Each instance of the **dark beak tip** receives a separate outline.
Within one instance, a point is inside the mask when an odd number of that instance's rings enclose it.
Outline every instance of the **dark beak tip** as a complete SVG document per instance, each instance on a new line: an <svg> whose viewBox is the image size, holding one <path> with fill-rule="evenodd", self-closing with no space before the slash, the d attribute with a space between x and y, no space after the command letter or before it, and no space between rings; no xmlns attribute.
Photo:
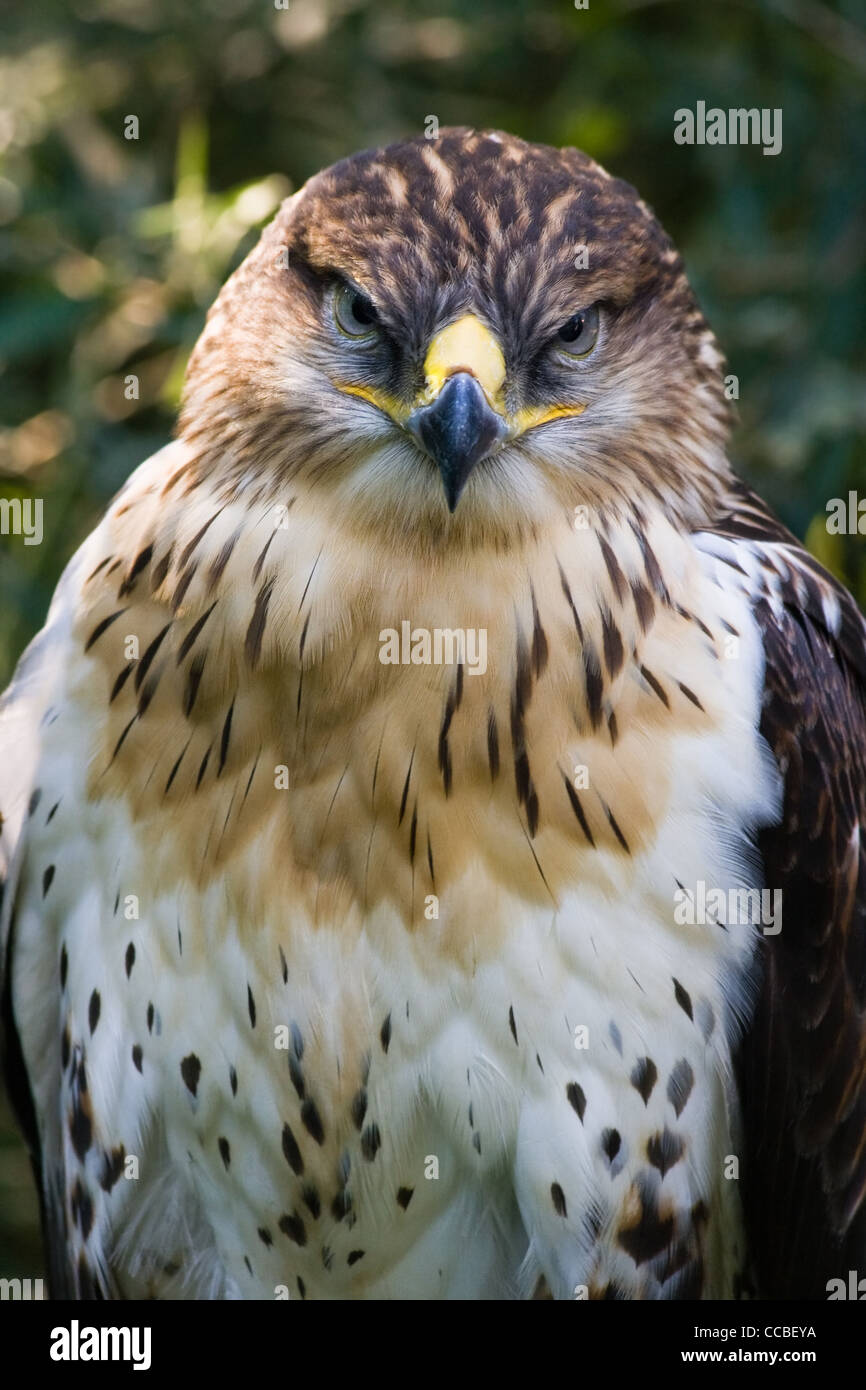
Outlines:
<svg viewBox="0 0 866 1390"><path fill-rule="evenodd" d="M448 379L434 402L418 411L410 421L410 428L440 470L449 511L453 514L465 485L474 467L505 436L505 426L499 415L491 408L477 379L470 372L456 372Z"/></svg>

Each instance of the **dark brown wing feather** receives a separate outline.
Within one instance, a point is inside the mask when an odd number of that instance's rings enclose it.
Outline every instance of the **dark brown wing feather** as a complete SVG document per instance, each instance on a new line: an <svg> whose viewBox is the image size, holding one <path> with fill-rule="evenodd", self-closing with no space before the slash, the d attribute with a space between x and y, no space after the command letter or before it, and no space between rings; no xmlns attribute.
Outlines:
<svg viewBox="0 0 866 1390"><path fill-rule="evenodd" d="M866 625L854 601L746 491L714 531L784 547L780 559L797 553L798 577L782 579L785 607L779 618L765 598L758 598L755 611L764 636L766 665L762 730L785 777L784 815L778 827L763 833L760 843L768 888L782 890L782 928L778 936L763 938L764 970L758 1006L739 1058L739 1078L744 1111L745 1152L741 1176L749 1242L759 1297L826 1299L829 1279L846 1279L851 1268L866 1274ZM825 619L821 595L831 589L841 605L841 622L834 638Z"/></svg>

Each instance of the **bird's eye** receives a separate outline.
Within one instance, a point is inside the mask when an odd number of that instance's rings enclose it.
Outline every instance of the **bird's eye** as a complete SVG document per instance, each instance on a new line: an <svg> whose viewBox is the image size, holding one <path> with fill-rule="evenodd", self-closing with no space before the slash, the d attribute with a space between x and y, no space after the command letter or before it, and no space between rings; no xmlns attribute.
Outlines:
<svg viewBox="0 0 866 1390"><path fill-rule="evenodd" d="M586 357L595 346L599 329L599 314L597 306L593 305L577 312L561 326L556 336L555 342L562 351L570 356L579 358Z"/></svg>
<svg viewBox="0 0 866 1390"><path fill-rule="evenodd" d="M372 336L376 331L378 320L377 312L370 299L352 286L345 284L338 284L335 288L333 296L333 308L335 320L340 331L347 336L354 338L366 338Z"/></svg>

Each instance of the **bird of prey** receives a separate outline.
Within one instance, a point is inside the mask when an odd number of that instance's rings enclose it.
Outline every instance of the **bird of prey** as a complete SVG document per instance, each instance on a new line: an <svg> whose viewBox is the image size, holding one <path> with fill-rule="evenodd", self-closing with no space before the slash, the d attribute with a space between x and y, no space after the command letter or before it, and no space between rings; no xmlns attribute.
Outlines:
<svg viewBox="0 0 866 1390"><path fill-rule="evenodd" d="M6 1069L39 1179L52 1293L72 1298L653 1299L824 1296L866 1253L866 711L866 626L853 601L731 471L724 363L670 240L636 192L579 152L456 128L344 159L290 197L218 297L190 361L177 437L133 474L62 576L44 628L23 657L0 713L5 898L3 1007Z"/></svg>

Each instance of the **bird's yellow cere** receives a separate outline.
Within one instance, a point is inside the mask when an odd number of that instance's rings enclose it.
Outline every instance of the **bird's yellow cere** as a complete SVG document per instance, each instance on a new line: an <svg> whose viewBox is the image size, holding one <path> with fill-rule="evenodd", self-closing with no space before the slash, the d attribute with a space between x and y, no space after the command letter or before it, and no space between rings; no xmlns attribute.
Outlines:
<svg viewBox="0 0 866 1390"><path fill-rule="evenodd" d="M469 372L479 382L491 406L502 414L501 394L506 378L506 363L500 344L489 328L476 315L466 314L437 333L429 345L424 364L426 387L417 404L426 405L437 397L448 378L461 371Z"/></svg>

